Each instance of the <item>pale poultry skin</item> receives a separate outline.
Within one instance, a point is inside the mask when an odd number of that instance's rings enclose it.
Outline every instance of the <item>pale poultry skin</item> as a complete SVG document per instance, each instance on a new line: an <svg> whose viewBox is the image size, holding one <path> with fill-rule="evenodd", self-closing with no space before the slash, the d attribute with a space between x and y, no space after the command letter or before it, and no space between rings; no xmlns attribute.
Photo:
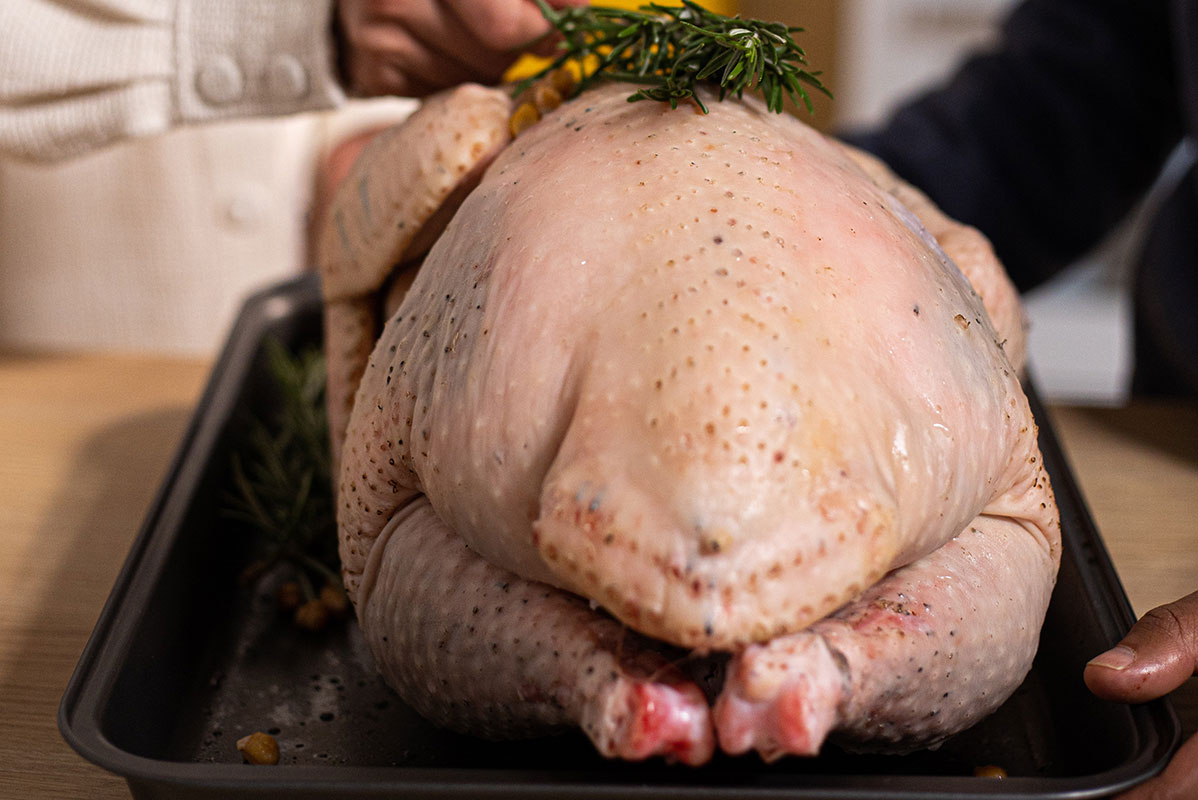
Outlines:
<svg viewBox="0 0 1198 800"><path fill-rule="evenodd" d="M730 752L815 753L830 730L885 749L931 744L983 717L1013 691L1030 666L1059 560L1059 526L1019 373L1023 342L1018 301L983 238L948 220L879 165L794 120L749 101L710 102L711 113L627 100L629 86L591 89L537 123L494 157L427 255L406 297L383 329L358 388L342 454L339 521L345 581L380 667L405 698L433 720L494 735L577 723L605 754L638 759L656 753L701 764L718 744ZM723 690L712 710L701 692L639 646L622 646L619 626L692 651L734 653Z"/></svg>

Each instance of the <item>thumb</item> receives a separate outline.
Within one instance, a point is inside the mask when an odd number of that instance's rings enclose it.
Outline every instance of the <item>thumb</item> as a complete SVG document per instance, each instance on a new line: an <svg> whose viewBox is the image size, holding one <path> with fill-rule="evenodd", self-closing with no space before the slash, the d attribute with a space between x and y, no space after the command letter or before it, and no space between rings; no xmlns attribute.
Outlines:
<svg viewBox="0 0 1198 800"><path fill-rule="evenodd" d="M1085 668L1084 680L1093 693L1104 699L1125 702L1142 702L1163 696L1179 686L1198 671L1198 591L1179 600L1154 609L1138 621L1118 645L1092 659Z"/></svg>

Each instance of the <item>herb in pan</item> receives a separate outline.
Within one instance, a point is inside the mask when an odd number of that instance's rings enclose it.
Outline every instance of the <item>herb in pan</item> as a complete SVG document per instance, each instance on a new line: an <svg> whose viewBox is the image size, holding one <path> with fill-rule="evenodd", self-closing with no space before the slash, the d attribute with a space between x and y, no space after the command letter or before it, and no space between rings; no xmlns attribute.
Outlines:
<svg viewBox="0 0 1198 800"><path fill-rule="evenodd" d="M329 617L343 615L348 607L341 587L332 496L328 425L324 407L325 372L323 355L316 348L293 355L275 339L265 343L266 368L277 397L274 413L268 419L254 418L248 428L242 448L233 454L231 468L233 486L228 495L227 516L245 522L259 534L257 558L242 575L250 583L286 564L293 579L280 586L278 597L281 607L294 612L297 625L312 629L323 627Z"/></svg>
<svg viewBox="0 0 1198 800"><path fill-rule="evenodd" d="M812 110L808 87L832 96L817 76L821 73L808 71L805 53L791 35L803 29L778 23L719 15L687 0L679 8L650 3L637 11L591 6L555 10L538 0L543 15L562 34L561 53L548 67L518 84L517 95L539 78L569 62L580 64L583 74L574 92L580 92L599 79L639 83L645 87L629 97L629 101L649 99L670 103L675 108L680 100L693 100L705 114L707 109L695 91L699 82L718 86L721 101L728 93L739 97L747 90L761 92L770 110L781 113L786 96Z"/></svg>

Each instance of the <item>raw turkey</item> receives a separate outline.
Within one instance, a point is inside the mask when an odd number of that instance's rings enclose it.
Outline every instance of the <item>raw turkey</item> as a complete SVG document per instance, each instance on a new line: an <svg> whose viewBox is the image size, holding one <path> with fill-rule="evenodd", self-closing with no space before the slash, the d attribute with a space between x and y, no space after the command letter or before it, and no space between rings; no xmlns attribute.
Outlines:
<svg viewBox="0 0 1198 800"><path fill-rule="evenodd" d="M991 712L1018 686L1032 662L1060 556L1057 513L1019 376L1023 353L1022 317L1015 293L983 237L943 215L883 165L751 100L708 101L711 112L626 99L635 87L605 84L561 106L512 141L506 125L512 104L504 91L467 85L428 101L408 122L379 136L358 161L334 203L322 254L333 418L341 456L338 521L345 583L379 668L406 701L436 723L484 736L508 737L579 725L604 755L635 759L657 755L699 765L714 753L815 754L829 734L860 747L898 751L936 744ZM708 691L674 663L730 653L722 685Z"/></svg>

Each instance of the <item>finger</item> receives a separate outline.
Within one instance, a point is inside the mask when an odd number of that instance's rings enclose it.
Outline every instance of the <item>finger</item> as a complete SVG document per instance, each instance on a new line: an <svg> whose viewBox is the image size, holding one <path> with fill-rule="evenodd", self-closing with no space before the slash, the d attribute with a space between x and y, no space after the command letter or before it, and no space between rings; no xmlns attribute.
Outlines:
<svg viewBox="0 0 1198 800"><path fill-rule="evenodd" d="M371 94L395 94L407 96L423 96L435 90L467 81L475 76L469 69L427 45L401 25L392 23L377 23L362 30L357 41L357 50L350 60L350 76L356 90Z"/></svg>
<svg viewBox="0 0 1198 800"><path fill-rule="evenodd" d="M431 43L436 36L449 36L449 30L438 31L430 21L448 16L441 0L366 0L351 9L350 3L342 5L340 12L347 45L346 69L351 88L364 95L393 94L419 97L445 87L464 82L475 77L472 70Z"/></svg>
<svg viewBox="0 0 1198 800"><path fill-rule="evenodd" d="M552 54L557 41L548 22L529 0L497 0L493 3L476 0L433 0L431 9L424 3L413 3L406 11L406 23L410 32L430 49L461 65L471 80L494 83L499 81L518 55L525 51L544 56ZM587 4L589 0L549 0L550 7L562 8Z"/></svg>
<svg viewBox="0 0 1198 800"><path fill-rule="evenodd" d="M1198 591L1179 600L1152 610L1137 622L1118 645L1090 661L1084 672L1085 682L1092 692L1105 699L1126 702L1143 702L1166 694L1179 686L1198 670Z"/></svg>
<svg viewBox="0 0 1198 800"><path fill-rule="evenodd" d="M532 42L549 32L550 26L534 3L523 0L496 0L492 2L480 2L476 0L447 0L447 4L463 22L475 37L494 50L515 55Z"/></svg>
<svg viewBox="0 0 1198 800"><path fill-rule="evenodd" d="M515 54L504 47L498 46L487 37L479 35L471 19L442 0L435 0L435 7L431 13L413 13L407 22L410 32L430 49L455 62L473 79L485 82L495 82L514 60ZM468 8L487 7L490 3L479 3L475 0ZM501 0L505 3L517 0Z"/></svg>
<svg viewBox="0 0 1198 800"><path fill-rule="evenodd" d="M1198 736L1193 736L1181 746L1163 772L1158 776L1119 796L1116 800L1185 800L1198 797Z"/></svg>
<svg viewBox="0 0 1198 800"><path fill-rule="evenodd" d="M558 54L557 45L562 39L560 34L547 28L546 33L523 44L519 49L530 54L544 58L551 58ZM588 5L592 0L547 0L547 4L552 8L559 10L574 7L580 7Z"/></svg>
<svg viewBox="0 0 1198 800"><path fill-rule="evenodd" d="M361 54L350 57L346 70L350 87L355 94L366 97L388 95L418 98L434 93L439 87L414 78L396 65L372 54L368 55Z"/></svg>

